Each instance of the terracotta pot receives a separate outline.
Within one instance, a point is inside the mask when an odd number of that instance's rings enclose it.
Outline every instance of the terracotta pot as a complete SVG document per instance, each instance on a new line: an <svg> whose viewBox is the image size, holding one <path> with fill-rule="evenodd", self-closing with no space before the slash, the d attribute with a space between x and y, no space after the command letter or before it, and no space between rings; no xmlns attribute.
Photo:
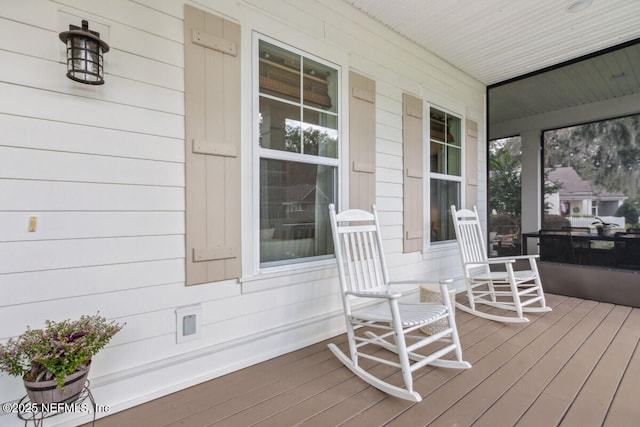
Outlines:
<svg viewBox="0 0 640 427"><path fill-rule="evenodd" d="M24 385L28 396L31 402L37 404L57 403L61 402L68 403L74 402L78 397L86 382L90 366L88 363L86 370L77 371L65 377L65 382L63 388L58 388L56 380L32 382L23 379Z"/></svg>

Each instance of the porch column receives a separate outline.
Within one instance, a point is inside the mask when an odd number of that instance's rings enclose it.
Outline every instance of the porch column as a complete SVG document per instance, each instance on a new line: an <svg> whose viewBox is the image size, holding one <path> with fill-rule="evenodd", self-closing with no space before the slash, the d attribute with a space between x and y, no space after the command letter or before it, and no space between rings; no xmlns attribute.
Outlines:
<svg viewBox="0 0 640 427"><path fill-rule="evenodd" d="M525 131L521 133L522 154L522 169L521 173L522 193L521 220L522 232L533 232L539 230L542 222L541 213L542 188L541 187L541 158L540 143L541 131L537 129ZM529 254L538 253L537 242L530 239L528 248L527 249Z"/></svg>

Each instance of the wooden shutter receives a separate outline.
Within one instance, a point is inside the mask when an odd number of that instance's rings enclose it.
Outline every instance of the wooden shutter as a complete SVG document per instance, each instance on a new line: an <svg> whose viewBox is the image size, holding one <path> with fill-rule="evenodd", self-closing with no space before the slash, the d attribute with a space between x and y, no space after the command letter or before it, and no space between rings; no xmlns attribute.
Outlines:
<svg viewBox="0 0 640 427"><path fill-rule="evenodd" d="M403 161L404 171L403 184L404 202L403 229L404 235L403 244L404 252L421 251L423 246L423 128L423 104L421 99L403 93Z"/></svg>
<svg viewBox="0 0 640 427"><path fill-rule="evenodd" d="M375 203L376 195L375 189L376 181L375 173L376 165L376 140L375 129L376 123L375 100L375 81L350 71L349 80L350 84L349 121L349 153L350 157L349 188L350 208L371 209L371 205Z"/></svg>
<svg viewBox="0 0 640 427"><path fill-rule="evenodd" d="M240 277L240 51L240 25L189 6L185 6L184 37L185 64L186 204L186 283L188 285Z"/></svg>
<svg viewBox="0 0 640 427"><path fill-rule="evenodd" d="M466 178L465 201L467 209L477 205L478 189L478 158L477 154L478 148L478 123L467 118L465 122L466 136L464 149L465 153L465 170Z"/></svg>

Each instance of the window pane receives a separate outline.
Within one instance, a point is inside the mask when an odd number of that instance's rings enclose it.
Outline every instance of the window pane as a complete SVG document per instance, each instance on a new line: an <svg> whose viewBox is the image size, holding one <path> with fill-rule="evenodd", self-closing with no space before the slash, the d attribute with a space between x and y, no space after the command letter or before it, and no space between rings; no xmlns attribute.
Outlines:
<svg viewBox="0 0 640 427"><path fill-rule="evenodd" d="M430 213L431 225L431 242L454 240L456 238L451 217L450 210L450 205L460 206L460 183L453 181L449 181L437 179L432 179L430 187L431 189L431 198L430 203L431 209Z"/></svg>
<svg viewBox="0 0 640 427"><path fill-rule="evenodd" d="M334 254L329 222L328 205L335 202L337 169L333 167L297 162L268 159L261 159L260 164L260 260L261 264Z"/></svg>
<svg viewBox="0 0 640 427"><path fill-rule="evenodd" d="M260 115L259 119L260 131L260 147L277 150L301 153L301 140L300 111L299 107L266 98L260 97Z"/></svg>
<svg viewBox="0 0 640 427"><path fill-rule="evenodd" d="M448 147L447 154L447 160L448 164L447 173L450 175L461 176L461 149L458 147Z"/></svg>
<svg viewBox="0 0 640 427"><path fill-rule="evenodd" d="M313 110L305 109L304 112L303 137L304 145L304 154L319 155L324 157L337 158L337 146L338 142L337 121L336 116L318 112Z"/></svg>
<svg viewBox="0 0 640 427"><path fill-rule="evenodd" d="M444 165L445 157L445 145L431 141L430 146L430 171L433 173L438 173L445 174L445 163Z"/></svg>
<svg viewBox="0 0 640 427"><path fill-rule="evenodd" d="M259 48L259 81L260 93L266 94L296 102L300 102L300 56L263 41L260 41Z"/></svg>
<svg viewBox="0 0 640 427"><path fill-rule="evenodd" d="M430 139L444 142L446 138L446 117L444 113L435 109L431 109L430 118Z"/></svg>
<svg viewBox="0 0 640 427"><path fill-rule="evenodd" d="M455 116L447 115L447 143L460 147L461 145L461 119Z"/></svg>
<svg viewBox="0 0 640 427"><path fill-rule="evenodd" d="M303 66L304 73L303 78L304 97L303 102L306 105L311 106L333 112L337 112L337 70L331 68L309 59L305 58Z"/></svg>

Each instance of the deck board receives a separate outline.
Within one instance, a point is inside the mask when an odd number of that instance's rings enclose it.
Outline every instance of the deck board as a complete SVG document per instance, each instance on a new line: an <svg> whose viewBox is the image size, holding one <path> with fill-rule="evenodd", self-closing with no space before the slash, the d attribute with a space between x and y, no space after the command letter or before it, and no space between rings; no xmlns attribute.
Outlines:
<svg viewBox="0 0 640 427"><path fill-rule="evenodd" d="M529 314L530 322L522 324L505 324L482 319L458 310L456 318L463 348L463 357L474 366L468 371L426 367L414 373L414 387L424 398L417 404L388 396L360 380L338 362L325 345L331 341L346 349L346 337L342 335L109 416L95 421L98 427L151 425L166 426L323 426L499 426L559 425L565 427L582 426L636 426L640 413L636 395L640 389L640 309L550 294L547 298L553 312ZM393 368L366 360L365 365L391 382L398 383L401 377Z"/></svg>
<svg viewBox="0 0 640 427"><path fill-rule="evenodd" d="M553 411L550 407L535 405L539 400L543 400L549 396L542 394L548 386L566 366L567 361L571 359L580 345L589 335L597 325L601 323L612 308L607 305L597 304L590 306L588 311L580 312L581 317L572 319L564 333L542 358L538 360L518 382L515 387L516 391L523 393L526 392L529 398L527 402L517 407L522 414L521 419L505 420L513 425L537 425L554 425L554 415L564 407L563 399L550 398L548 404L553 404Z"/></svg>
<svg viewBox="0 0 640 427"><path fill-rule="evenodd" d="M463 403L457 405L461 398L472 402L480 396L481 401L486 401L483 384L488 380L490 389L495 390L496 386L489 381L492 377L497 378L499 384L498 389L502 390L505 378L498 376L494 376L498 369L508 364L515 357L533 340L539 340L554 332L554 328L560 328L563 323L557 320L549 327L545 324L550 320L546 318L544 322L540 320L525 324L512 324L506 325L483 341L478 346L474 346L464 353L466 358L473 365L472 369L461 373L426 396L423 394L424 405L415 405L395 419L390 425L404 426L427 425L438 419L438 424L445 425L469 425L474 419L459 411L449 410L455 406L468 410ZM561 306L550 313L562 318L563 311ZM470 358L479 350L475 347L479 347L483 350L478 359ZM471 392L478 387L482 389L477 393L473 393L471 397L466 398L467 394ZM515 336L520 336L520 340L515 340ZM540 349L547 348L541 345Z"/></svg>
<svg viewBox="0 0 640 427"><path fill-rule="evenodd" d="M633 334L636 338L635 343L631 339L630 345L636 344L633 352L627 364L621 363L625 368L624 375L621 377L620 382L604 422L604 427L609 427L631 425L638 425L640 418L640 405L638 399L638 393L640 389L640 350L638 344L638 332L640 329L638 322L638 310L635 309L633 315Z"/></svg>
<svg viewBox="0 0 640 427"><path fill-rule="evenodd" d="M572 311L572 316L564 316L553 325L554 330L550 333L546 332L540 336L537 342L533 342L530 348L518 357L513 359L510 366L515 372L516 378L510 385L504 384L502 393L496 401L483 414L473 426L495 426L497 422L513 426L539 397L549 382L553 380L565 362L580 344L586 333L579 333L576 329L587 331L589 326L597 324L611 310L610 306L598 304L590 301L586 302ZM495 395L497 393L487 389L487 393ZM542 345L545 340L547 345ZM536 357L531 357L536 353Z"/></svg>
<svg viewBox="0 0 640 427"><path fill-rule="evenodd" d="M307 393L312 392L323 382L329 381L335 377L339 378L349 378L350 374L342 369L342 365L332 355L322 351L286 365L280 369L271 370L268 376L268 381L260 381L260 377L248 372L241 376L245 385L245 390L232 398L227 397L217 399L220 404L214 406L201 403L200 410L180 419L178 425L204 425L211 422L232 422L229 418L252 419L256 421L269 415L264 413L265 407L268 412L276 409L276 402L282 401L284 405L291 405L296 399L301 398ZM255 384L257 387L247 388L246 384ZM221 388L218 392L225 393L225 389ZM243 425L242 421L235 425ZM309 387L310 382L314 387Z"/></svg>
<svg viewBox="0 0 640 427"><path fill-rule="evenodd" d="M609 312L604 320L592 330L590 322L582 322L571 332L576 334L575 338L582 341L583 337L580 333L589 334L584 340L582 345L571 355L567 359L565 364L559 367L558 372L545 388L541 395L528 410L523 418L519 421L518 425L537 425L541 422L551 425L558 425L568 410L596 365L606 350L630 311L627 307L620 307ZM594 321L600 317L595 315L588 319ZM545 405L549 402L555 402L553 407ZM588 421L583 419L582 422Z"/></svg>
<svg viewBox="0 0 640 427"><path fill-rule="evenodd" d="M564 316L537 338L519 350L511 359L494 372L476 388L470 392L448 410L446 416L440 417L439 421L445 423L453 423L454 421L463 425L469 425L479 418L489 406L496 406L498 401L505 401L502 407L513 414L517 414L517 408L530 401L535 396L531 392L536 389L530 385L525 385L528 379L540 380L541 376L535 368L528 368L532 365L536 366L548 356L551 349L566 335L566 331L570 324L576 322L569 316ZM506 415L503 410L495 410L499 415L499 421L508 425L513 423ZM515 392L517 398L513 401L510 395ZM546 369L543 364L542 370Z"/></svg>

